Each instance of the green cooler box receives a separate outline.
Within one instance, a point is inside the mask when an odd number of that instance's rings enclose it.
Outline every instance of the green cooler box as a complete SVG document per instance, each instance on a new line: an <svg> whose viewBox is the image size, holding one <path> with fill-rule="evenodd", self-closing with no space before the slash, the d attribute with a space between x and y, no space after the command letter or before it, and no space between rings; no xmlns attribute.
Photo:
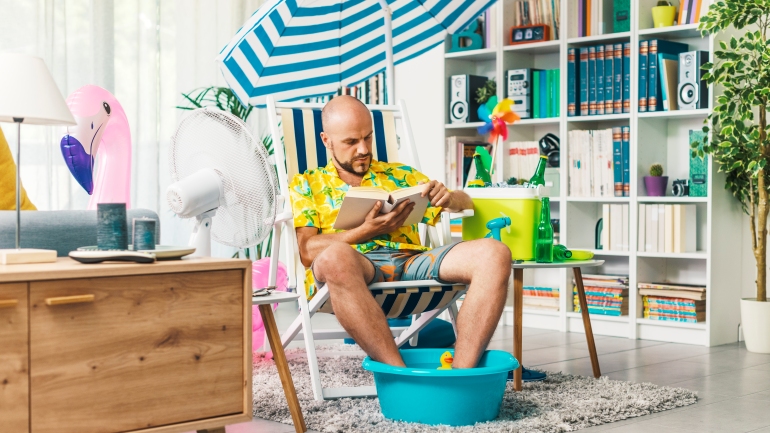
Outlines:
<svg viewBox="0 0 770 433"><path fill-rule="evenodd" d="M513 260L534 260L535 252L536 228L539 220L541 203L540 196L541 189L521 188L468 188L464 190L474 201L474 216L462 220L462 240L471 240L484 238L490 231L485 226L491 220L504 216L511 218L510 234L507 229L501 229L501 240L510 248Z"/></svg>

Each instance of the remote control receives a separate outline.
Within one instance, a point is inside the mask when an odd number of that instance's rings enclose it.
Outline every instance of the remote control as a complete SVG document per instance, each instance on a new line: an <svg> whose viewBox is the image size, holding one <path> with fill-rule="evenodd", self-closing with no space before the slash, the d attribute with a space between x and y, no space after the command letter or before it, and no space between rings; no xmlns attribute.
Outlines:
<svg viewBox="0 0 770 433"><path fill-rule="evenodd" d="M155 254L123 250L99 250L97 251L73 251L69 252L69 257L79 262L88 264L104 262L105 261L121 261L143 263L151 263L155 262Z"/></svg>

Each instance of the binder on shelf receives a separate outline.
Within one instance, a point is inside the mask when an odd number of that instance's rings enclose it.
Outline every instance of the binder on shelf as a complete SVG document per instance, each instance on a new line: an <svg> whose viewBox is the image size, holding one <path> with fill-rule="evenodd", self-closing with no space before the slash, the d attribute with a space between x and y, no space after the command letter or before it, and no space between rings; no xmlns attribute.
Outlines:
<svg viewBox="0 0 770 433"><path fill-rule="evenodd" d="M554 116L554 108L553 106L555 101L554 88L555 89L553 75L554 77L554 70L546 70L546 90L547 92L545 96L546 102L546 117L550 118Z"/></svg>
<svg viewBox="0 0 770 433"><path fill-rule="evenodd" d="M579 101L580 110L579 115L584 116L589 114L588 76L589 69L588 64L589 55L588 48L584 47L579 49L579 69L580 97Z"/></svg>
<svg viewBox="0 0 770 433"><path fill-rule="evenodd" d="M680 53L688 51L689 47L685 44L663 40L654 39L649 41L648 70L648 76L647 81L648 85L647 94L647 107L648 111L659 111L663 110L662 98L659 97L661 92L661 82L658 76L658 54L663 53L678 56Z"/></svg>
<svg viewBox="0 0 770 433"><path fill-rule="evenodd" d="M540 77L539 70L531 69L532 79L531 83L532 87L532 118L540 118L540 107L541 103L540 90Z"/></svg>
<svg viewBox="0 0 770 433"><path fill-rule="evenodd" d="M674 207L670 205L666 205L664 212L664 253L674 253Z"/></svg>
<svg viewBox="0 0 770 433"><path fill-rule="evenodd" d="M596 82L596 47L588 47L588 91L589 111L589 115L593 115L597 114L596 103L597 103Z"/></svg>
<svg viewBox="0 0 770 433"><path fill-rule="evenodd" d="M604 91L605 87L604 80L604 68L605 54L603 45L596 46L596 114L601 115L605 114L604 103Z"/></svg>
<svg viewBox="0 0 770 433"><path fill-rule="evenodd" d="M547 84L547 71L541 70L537 72L540 76L540 84L539 93L541 101L540 102L540 118L544 118L548 117L547 112L547 97L548 93Z"/></svg>
<svg viewBox="0 0 770 433"><path fill-rule="evenodd" d="M630 100L630 88L631 50L631 42L627 42L623 44L623 113L630 113L631 109Z"/></svg>
<svg viewBox="0 0 770 433"><path fill-rule="evenodd" d="M611 250L616 251L624 251L623 244L623 230L624 230L622 222L623 213L622 209L624 205L620 204L611 204L610 207L610 238Z"/></svg>
<svg viewBox="0 0 770 433"><path fill-rule="evenodd" d="M696 244L697 206L693 204L678 204L673 206L673 252L677 253L696 252Z"/></svg>
<svg viewBox="0 0 770 433"><path fill-rule="evenodd" d="M648 49L648 41L644 40L639 42L639 62L638 93L638 112L647 112L647 77L648 75L647 71Z"/></svg>
<svg viewBox="0 0 770 433"><path fill-rule="evenodd" d="M613 127L612 130L613 152L613 162L614 184L614 196L619 197L623 197L623 187L622 142L622 127Z"/></svg>
<svg viewBox="0 0 770 433"><path fill-rule="evenodd" d="M659 205L655 204L647 204L645 207L647 212L645 220L646 220L645 235L645 252L658 252L658 224L659 214L658 209Z"/></svg>
<svg viewBox="0 0 770 433"><path fill-rule="evenodd" d="M610 204L602 204L602 228L601 239L602 245L604 250L611 251L610 232L610 226L611 222L610 213Z"/></svg>
<svg viewBox="0 0 770 433"><path fill-rule="evenodd" d="M605 56L604 65L604 78L605 88L604 92L605 110L605 114L613 114L614 110L614 98L613 94L614 84L614 46L611 44L607 44L604 49Z"/></svg>
<svg viewBox="0 0 770 433"><path fill-rule="evenodd" d="M561 69L554 69L554 97L555 101L554 110L554 117L560 117L560 112L561 102L560 95L561 83L560 79Z"/></svg>
<svg viewBox="0 0 770 433"><path fill-rule="evenodd" d="M657 206L658 214L658 224L657 233L658 237L657 244L657 253L665 252L665 211L666 205L660 204Z"/></svg>
<svg viewBox="0 0 770 433"><path fill-rule="evenodd" d="M621 150L622 154L623 192L623 196L626 197L630 196L630 126L622 126L622 143Z"/></svg>
<svg viewBox="0 0 770 433"><path fill-rule="evenodd" d="M637 225L638 229L637 250L642 252L645 251L645 246L646 212L646 205L642 203L638 205L639 209L638 216L638 221Z"/></svg>
<svg viewBox="0 0 770 433"><path fill-rule="evenodd" d="M687 146L690 153L689 176L689 195L692 197L706 197L708 190L708 166L709 168L708 154L702 158L697 155L693 156L691 146ZM699 142L698 149L702 150L705 133L701 130L689 130L689 143Z"/></svg>
<svg viewBox="0 0 770 433"><path fill-rule="evenodd" d="M630 246L629 231L629 206L628 204L621 205L622 215L622 251L629 251Z"/></svg>
<svg viewBox="0 0 770 433"><path fill-rule="evenodd" d="M567 93L568 111L567 116L572 117L578 115L579 101L575 96L579 96L579 92L577 88L577 83L579 83L579 70L576 64L576 48L568 48L567 75Z"/></svg>
<svg viewBox="0 0 770 433"><path fill-rule="evenodd" d="M613 32L617 33L630 31L630 0L613 0Z"/></svg>
<svg viewBox="0 0 770 433"><path fill-rule="evenodd" d="M613 69L615 80L614 78L613 98L614 96L613 109L615 114L619 114L623 112L623 57L623 44L614 44L614 56Z"/></svg>

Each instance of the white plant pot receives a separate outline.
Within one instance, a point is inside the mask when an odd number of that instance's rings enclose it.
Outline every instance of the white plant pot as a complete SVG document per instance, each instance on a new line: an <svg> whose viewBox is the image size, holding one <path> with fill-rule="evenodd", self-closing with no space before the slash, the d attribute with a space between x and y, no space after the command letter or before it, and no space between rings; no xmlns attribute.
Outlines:
<svg viewBox="0 0 770 433"><path fill-rule="evenodd" d="M741 300L741 325L745 340L747 350L756 353L770 353L770 302L759 302L754 298L745 298Z"/></svg>

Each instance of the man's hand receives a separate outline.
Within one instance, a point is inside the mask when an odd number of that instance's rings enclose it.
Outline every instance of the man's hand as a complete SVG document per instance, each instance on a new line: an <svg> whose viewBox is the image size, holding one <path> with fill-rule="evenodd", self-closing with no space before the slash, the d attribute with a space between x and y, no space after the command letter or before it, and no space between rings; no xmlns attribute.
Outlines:
<svg viewBox="0 0 770 433"><path fill-rule="evenodd" d="M404 223L414 208L415 203L407 200L399 204L389 212L384 214L379 214L382 207L382 203L378 201L366 216L365 221L362 227L370 237L393 232L404 225Z"/></svg>
<svg viewBox="0 0 770 433"><path fill-rule="evenodd" d="M421 196L424 197L428 196L430 200L431 205L435 207L442 207L446 208L450 206L451 196L447 188L442 183L432 179L426 186Z"/></svg>

